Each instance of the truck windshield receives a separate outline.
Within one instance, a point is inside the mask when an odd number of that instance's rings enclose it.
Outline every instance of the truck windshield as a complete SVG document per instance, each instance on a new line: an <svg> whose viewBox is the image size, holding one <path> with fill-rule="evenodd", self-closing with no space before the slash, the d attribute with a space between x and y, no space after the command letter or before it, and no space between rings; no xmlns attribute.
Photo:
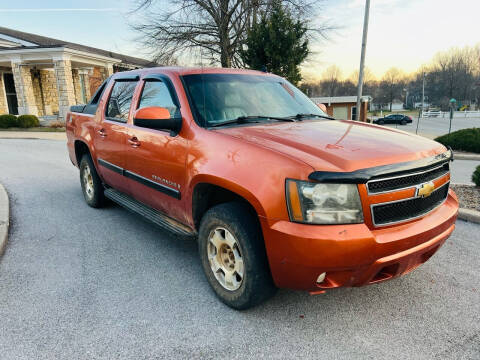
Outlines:
<svg viewBox="0 0 480 360"><path fill-rule="evenodd" d="M298 89L287 81L279 77L244 74L196 74L183 76L184 83L190 96L191 104L200 124L207 127L228 123L232 125L237 124L231 120L248 117L258 117L258 121L269 121L269 117L276 118L294 118L304 114L309 114L312 118L318 117L329 117L320 108Z"/></svg>

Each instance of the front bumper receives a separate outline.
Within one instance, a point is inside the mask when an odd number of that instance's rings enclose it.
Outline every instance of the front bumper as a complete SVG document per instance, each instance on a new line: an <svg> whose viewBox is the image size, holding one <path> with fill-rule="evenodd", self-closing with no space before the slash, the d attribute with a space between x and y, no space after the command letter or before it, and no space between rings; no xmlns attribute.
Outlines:
<svg viewBox="0 0 480 360"><path fill-rule="evenodd" d="M425 262L439 249L454 230L458 209L458 201L450 189L447 199L441 206L422 218L407 223L381 228L370 228L365 224L320 226L300 224L284 221L269 222L266 218L261 220L270 267L275 284L281 288L289 288L314 292L326 289L349 286L361 286L387 280L407 273ZM327 276L321 284L316 283L318 276L325 272Z"/></svg>

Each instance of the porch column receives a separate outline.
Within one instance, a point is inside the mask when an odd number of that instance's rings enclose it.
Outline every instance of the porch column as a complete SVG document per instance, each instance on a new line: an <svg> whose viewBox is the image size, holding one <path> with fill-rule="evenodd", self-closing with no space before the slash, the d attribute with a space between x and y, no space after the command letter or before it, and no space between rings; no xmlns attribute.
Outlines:
<svg viewBox="0 0 480 360"><path fill-rule="evenodd" d="M0 72L0 115L4 114L8 114L9 111L8 108L7 100L6 99L5 86L3 78L3 74L4 73Z"/></svg>
<svg viewBox="0 0 480 360"><path fill-rule="evenodd" d="M106 66L101 68L101 71L103 80L107 79L109 76L113 75L113 65L111 64L107 64Z"/></svg>
<svg viewBox="0 0 480 360"><path fill-rule="evenodd" d="M83 77L85 91L85 95L87 102L91 97L92 95L90 91L90 83L89 79L90 79L89 71L84 71L79 74Z"/></svg>
<svg viewBox="0 0 480 360"><path fill-rule="evenodd" d="M83 101L83 96L81 87L79 70L77 69L73 69L72 72L72 76L74 88L75 100L76 98L76 103L81 104L85 103L84 99Z"/></svg>
<svg viewBox="0 0 480 360"><path fill-rule="evenodd" d="M18 111L20 115L27 114L34 115L38 116L38 108L37 108L34 94L31 74L30 67L20 63L20 61L12 61L11 63L17 97L18 105Z"/></svg>
<svg viewBox="0 0 480 360"><path fill-rule="evenodd" d="M57 89L58 93L59 111L59 119L64 121L66 115L69 110L70 106L75 105L76 103L72 73L71 62L69 59L62 58L60 59L53 59L55 72Z"/></svg>

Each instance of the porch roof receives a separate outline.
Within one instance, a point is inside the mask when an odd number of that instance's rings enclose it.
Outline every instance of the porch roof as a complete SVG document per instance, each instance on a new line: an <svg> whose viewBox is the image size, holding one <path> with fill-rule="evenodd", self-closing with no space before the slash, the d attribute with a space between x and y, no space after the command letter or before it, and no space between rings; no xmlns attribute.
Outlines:
<svg viewBox="0 0 480 360"><path fill-rule="evenodd" d="M47 37L30 33L23 32L8 28L0 27L0 40L5 40L1 43L5 45L0 47L0 53L7 51L11 53L17 50L21 51L37 49L65 48L101 56L107 58L111 58L113 62L128 66L149 67L160 66L152 61L112 52L105 50L79 44Z"/></svg>

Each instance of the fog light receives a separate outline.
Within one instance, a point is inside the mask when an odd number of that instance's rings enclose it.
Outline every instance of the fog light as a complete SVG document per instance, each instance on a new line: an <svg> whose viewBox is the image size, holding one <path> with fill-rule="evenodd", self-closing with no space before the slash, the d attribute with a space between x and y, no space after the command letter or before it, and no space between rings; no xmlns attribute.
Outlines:
<svg viewBox="0 0 480 360"><path fill-rule="evenodd" d="M324 281L326 276L326 272L325 272L321 274L320 274L317 279L317 283L319 284L323 282Z"/></svg>

